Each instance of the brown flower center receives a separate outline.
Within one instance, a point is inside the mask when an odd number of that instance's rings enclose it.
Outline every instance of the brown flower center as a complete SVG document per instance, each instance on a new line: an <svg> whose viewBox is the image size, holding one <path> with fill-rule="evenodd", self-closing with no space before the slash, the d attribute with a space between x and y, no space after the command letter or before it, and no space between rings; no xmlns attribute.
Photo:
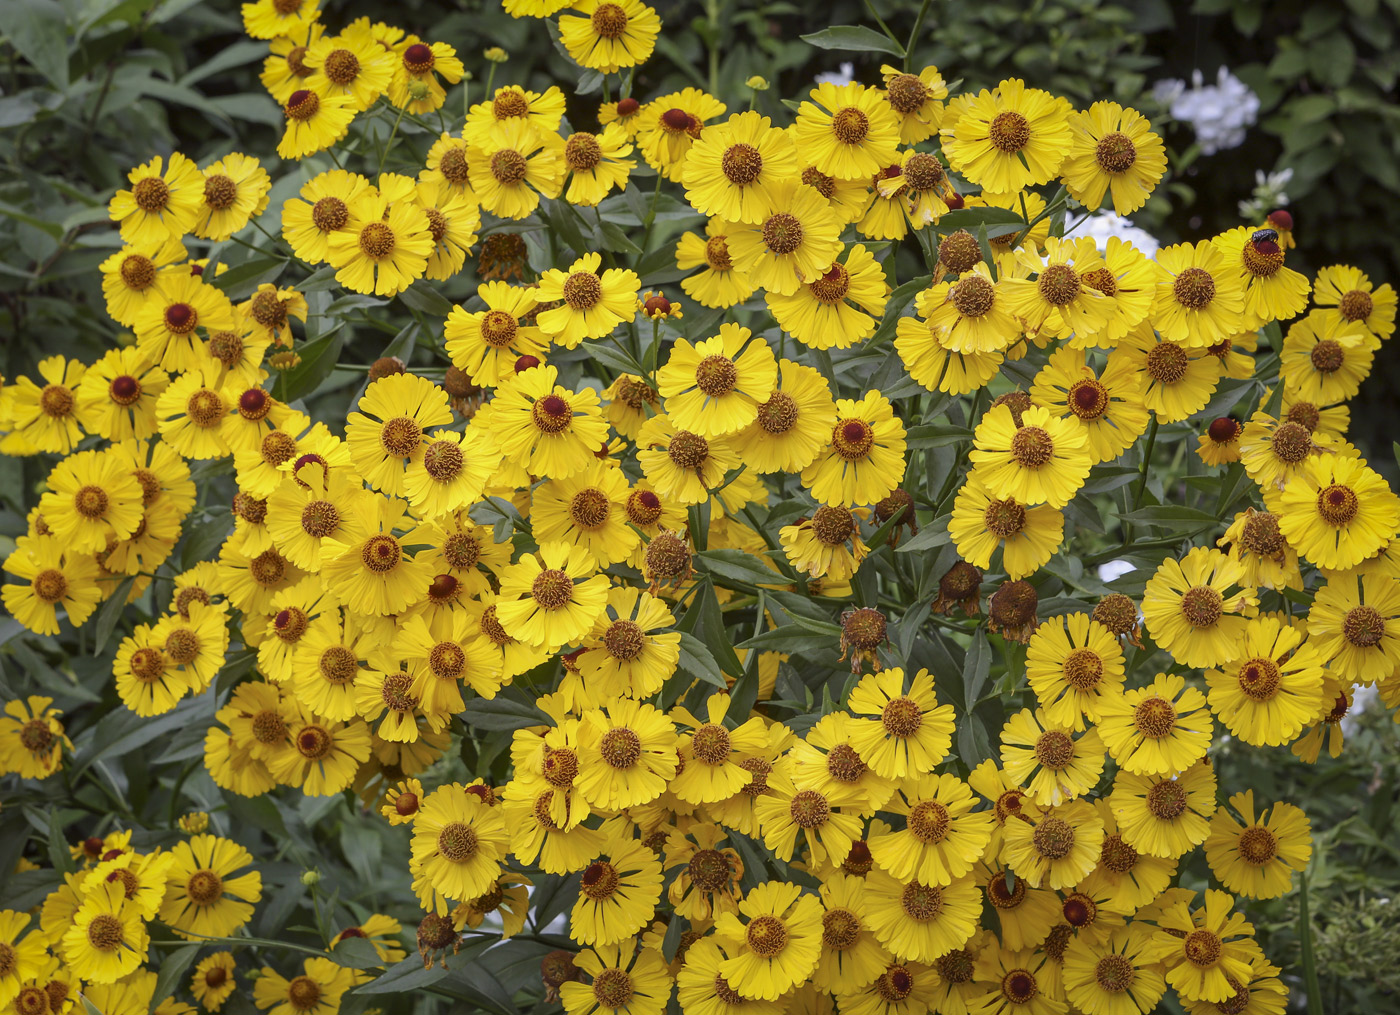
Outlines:
<svg viewBox="0 0 1400 1015"><path fill-rule="evenodd" d="M1070 652L1063 663L1062 674L1065 681L1069 686L1077 690L1087 692L1097 687L1103 676L1103 661L1095 651L1087 648L1076 648Z"/></svg>
<svg viewBox="0 0 1400 1015"><path fill-rule="evenodd" d="M814 514L811 525L812 530L820 542L828 546L837 546L847 542L856 531L856 521L851 511L845 507L829 506L821 506Z"/></svg>
<svg viewBox="0 0 1400 1015"><path fill-rule="evenodd" d="M1075 754L1074 741L1062 731L1050 730L1044 732L1038 737L1034 747L1034 754L1040 765L1047 769L1056 771L1063 770L1073 761Z"/></svg>
<svg viewBox="0 0 1400 1015"><path fill-rule="evenodd" d="M585 311L597 305L603 297L602 281L595 273L584 271L570 273L563 285L563 298L570 308L579 311Z"/></svg>
<svg viewBox="0 0 1400 1015"><path fill-rule="evenodd" d="M1178 818L1186 811L1188 800L1186 790L1175 780L1165 780L1152 786L1146 796L1146 806L1150 813L1158 819L1169 821Z"/></svg>
<svg viewBox="0 0 1400 1015"><path fill-rule="evenodd" d="M358 661L353 652L340 644L326 648L322 653L318 663L318 668L321 675L328 683L339 686L352 682L358 671Z"/></svg>
<svg viewBox="0 0 1400 1015"><path fill-rule="evenodd" d="M584 870L581 880L581 890L585 897L595 902L604 901L613 895L618 889L620 882L620 876L616 868L608 862L599 860L592 863Z"/></svg>
<svg viewBox="0 0 1400 1015"><path fill-rule="evenodd" d="M1130 871L1139 862L1140 856L1136 849L1125 842L1119 834L1114 833L1106 836L1101 847L1100 862L1110 871L1120 874Z"/></svg>
<svg viewBox="0 0 1400 1015"><path fill-rule="evenodd" d="M1184 945L1185 956L1193 964L1202 968L1211 966L1219 959L1222 949L1222 941L1215 933L1204 929L1197 929L1187 936Z"/></svg>
<svg viewBox="0 0 1400 1015"><path fill-rule="evenodd" d="M451 440L438 440L428 445L424 452L423 463L426 472L433 480L443 483L450 482L461 474L465 466L465 457L459 444Z"/></svg>
<svg viewBox="0 0 1400 1015"><path fill-rule="evenodd" d="M977 318L985 315L991 310L995 299L995 288L991 281L979 275L970 275L953 284L948 291L948 298L962 317Z"/></svg>
<svg viewBox="0 0 1400 1015"><path fill-rule="evenodd" d="M1050 816L1041 821L1036 827L1032 836L1033 845L1040 856L1050 860L1057 860L1068 856L1074 846L1076 838L1074 827L1060 817Z"/></svg>
<svg viewBox="0 0 1400 1015"><path fill-rule="evenodd" d="M53 604L64 598L68 591L68 581L60 570L50 568L40 572L32 579L31 586L36 596L45 603Z"/></svg>
<svg viewBox="0 0 1400 1015"><path fill-rule="evenodd" d="M763 166L763 159L758 149L746 143L735 143L726 149L721 158L721 169L727 179L735 185L742 186L752 182L759 176Z"/></svg>
<svg viewBox="0 0 1400 1015"><path fill-rule="evenodd" d="M87 938L92 947L101 952L112 952L122 946L125 940L124 929L119 918L111 914L101 913L92 918L87 929Z"/></svg>
<svg viewBox="0 0 1400 1015"><path fill-rule="evenodd" d="M913 736L921 727L923 723L922 709L915 700L907 696L899 696L889 700L883 708L881 714L881 721L884 729L891 736L905 738Z"/></svg>
<svg viewBox="0 0 1400 1015"><path fill-rule="evenodd" d="M1011 499L1002 500L992 499L984 511L984 523L987 530L1000 539L1008 539L1018 534L1025 526L1026 512L1023 506Z"/></svg>
<svg viewBox="0 0 1400 1015"><path fill-rule="evenodd" d="M1168 342L1160 342L1149 351L1145 363L1147 375L1154 381L1164 384L1172 384L1181 380L1186 376L1190 363L1189 357L1180 347Z"/></svg>
<svg viewBox="0 0 1400 1015"><path fill-rule="evenodd" d="M910 810L907 820L908 830L919 840L924 843L940 843L946 838L951 824L951 817L946 807L937 801L920 801Z"/></svg>
<svg viewBox="0 0 1400 1015"><path fill-rule="evenodd" d="M1216 295L1216 285L1214 279L1207 270L1197 267L1188 267L1178 275L1173 284L1173 294L1179 304L1189 310L1202 310L1210 304Z"/></svg>
<svg viewBox="0 0 1400 1015"><path fill-rule="evenodd" d="M1387 619L1376 607L1363 604L1350 609L1343 619L1342 632L1345 639L1352 645L1359 648L1370 648L1378 645L1386 634Z"/></svg>
<svg viewBox="0 0 1400 1015"><path fill-rule="evenodd" d="M533 580L531 594L536 603L546 610L555 610L565 607L572 601L574 585L571 577L563 570L552 568L545 568Z"/></svg>
<svg viewBox="0 0 1400 1015"><path fill-rule="evenodd" d="M149 213L160 212L166 207L170 197L170 190L164 180L158 177L147 177L137 182L133 188L133 197L138 207L143 211Z"/></svg>
<svg viewBox="0 0 1400 1015"><path fill-rule="evenodd" d="M525 179L529 166L527 158L518 151L511 149L502 149L491 155L489 165L491 173L500 184L507 186L517 184Z"/></svg>
<svg viewBox="0 0 1400 1015"><path fill-rule="evenodd" d="M726 271L732 269L732 260L727 247L726 236L714 236L707 241L705 257L708 267L715 271Z"/></svg>
<svg viewBox="0 0 1400 1015"><path fill-rule="evenodd" d="M364 567L376 574L383 575L395 569L402 562L402 551L399 542L388 534L377 534L372 536L363 544L361 556Z"/></svg>
<svg viewBox="0 0 1400 1015"><path fill-rule="evenodd" d="M1370 293L1359 289L1349 291L1342 296L1339 302L1339 310L1344 319L1350 322L1363 321L1372 314L1374 307L1374 302Z"/></svg>
<svg viewBox="0 0 1400 1015"><path fill-rule="evenodd" d="M1196 586L1187 590L1182 599L1181 614L1193 627L1200 628L1211 627L1219 621L1223 614L1223 598L1220 592L1209 586Z"/></svg>
<svg viewBox="0 0 1400 1015"><path fill-rule="evenodd" d="M300 89L291 94L285 107L285 114L289 120L308 121L318 113L320 106L320 101L315 92L305 89Z"/></svg>
<svg viewBox="0 0 1400 1015"><path fill-rule="evenodd" d="M301 526L308 535L316 539L326 538L336 531L339 525L339 511L332 502L325 500L315 500L305 506L301 515Z"/></svg>
<svg viewBox="0 0 1400 1015"><path fill-rule="evenodd" d="M870 124L868 116L863 110L853 106L848 106L835 111L832 121L832 132L838 142L848 145L858 145L869 135Z"/></svg>
<svg viewBox="0 0 1400 1015"><path fill-rule="evenodd" d="M928 886L916 880L905 886L901 894L901 906L907 916L917 921L924 922L937 918L943 908L942 890L936 886Z"/></svg>
<svg viewBox="0 0 1400 1015"><path fill-rule="evenodd" d="M1079 274L1072 268L1064 264L1052 264L1040 273L1037 286L1042 299L1051 306L1062 307L1072 302L1081 292L1081 282Z"/></svg>
<svg viewBox="0 0 1400 1015"><path fill-rule="evenodd" d="M1096 145L1095 160L1103 171L1112 174L1122 174L1133 166L1137 158L1137 150L1132 140L1122 133L1116 131L1103 136Z"/></svg>
<svg viewBox="0 0 1400 1015"><path fill-rule="evenodd" d="M713 723L708 723L697 728L694 732L691 745L693 753L696 759L710 765L720 765L726 761L732 746L730 734L724 727Z"/></svg>
<svg viewBox="0 0 1400 1015"><path fill-rule="evenodd" d="M1134 726L1145 738L1159 740L1169 736L1176 729L1177 711L1171 702L1161 697L1154 696L1143 699L1134 709Z"/></svg>
<svg viewBox="0 0 1400 1015"><path fill-rule="evenodd" d="M801 247L804 237L804 229L799 219L790 213L781 212L771 215L762 226L762 238L770 253L781 256L794 253Z"/></svg>
<svg viewBox="0 0 1400 1015"><path fill-rule="evenodd" d="M902 1001L912 993L915 978L907 966L895 965L886 969L874 982L874 989L881 999L891 1004Z"/></svg>
<svg viewBox="0 0 1400 1015"><path fill-rule="evenodd" d="M1054 456L1055 448L1054 441L1049 432L1038 426L1023 426L1016 431L1011 440L1010 451L1012 457L1021 467L1029 469L1038 469L1049 463Z"/></svg>
<svg viewBox="0 0 1400 1015"><path fill-rule="evenodd" d="M395 251L396 241L393 229L384 222L370 222L361 229L358 242L361 250L370 259L378 261L389 257Z"/></svg>
<svg viewBox="0 0 1400 1015"><path fill-rule="evenodd" d="M406 416L398 416L385 421L380 432L380 443L385 452L391 457L406 458L414 454L421 445L423 438L422 428L413 418Z"/></svg>
<svg viewBox="0 0 1400 1015"><path fill-rule="evenodd" d="M323 993L322 987L307 975L299 975L288 983L287 992L289 1004L296 1012L310 1012L318 1007Z"/></svg>
<svg viewBox="0 0 1400 1015"><path fill-rule="evenodd" d="M848 461L855 461L865 458L873 448L875 440L874 429L870 424L861 419L842 419L837 422L832 433L832 447L840 457Z"/></svg>
<svg viewBox="0 0 1400 1015"><path fill-rule="evenodd" d="M918 111L931 94L920 78L912 74L905 73L893 76L887 84L886 91L891 107L900 114L907 115Z"/></svg>
<svg viewBox="0 0 1400 1015"><path fill-rule="evenodd" d="M196 906L205 907L212 905L221 899L224 892L222 879L215 871L208 869L200 869L192 873L187 880L186 892L190 899Z"/></svg>
<svg viewBox="0 0 1400 1015"><path fill-rule="evenodd" d="M1243 830L1238 841L1238 849L1242 858L1248 863L1255 866L1262 866L1275 858L1277 854L1277 839L1266 827L1255 825Z"/></svg>
<svg viewBox="0 0 1400 1015"><path fill-rule="evenodd" d="M788 932L786 926L780 918L770 915L761 915L751 920L747 926L745 935L748 946L755 954L766 959L772 958L783 952L788 940Z"/></svg>
<svg viewBox="0 0 1400 1015"><path fill-rule="evenodd" d="M1316 502L1317 511L1322 520L1328 524L1338 528L1346 526L1354 520L1358 513L1360 506L1357 494L1348 485L1333 483L1319 493Z"/></svg>
<svg viewBox="0 0 1400 1015"><path fill-rule="evenodd" d="M604 3L597 7L591 17L591 25L595 33L603 39L618 39L622 37L627 28L629 19L623 8L613 3Z"/></svg>
<svg viewBox="0 0 1400 1015"><path fill-rule="evenodd" d="M588 133L574 133L567 139L564 149L565 160L570 169L576 172L589 172L596 168L602 160L602 149L596 137ZM595 21L603 8L615 5L602 5L593 16Z"/></svg>
<svg viewBox="0 0 1400 1015"><path fill-rule="evenodd" d="M348 207L342 199L332 196L327 196L318 200L312 209L311 219L316 228L323 233L338 231L346 225L349 217Z"/></svg>
<svg viewBox="0 0 1400 1015"><path fill-rule="evenodd" d="M233 180L226 175L215 174L205 178L204 189L204 199L207 206L216 211L226 210L234 205L237 199L238 193L237 187Z"/></svg>
<svg viewBox="0 0 1400 1015"><path fill-rule="evenodd" d="M705 357L696 367L696 387L709 398L719 398L733 391L738 378L737 368L733 362L724 355L714 354Z"/></svg>
<svg viewBox="0 0 1400 1015"><path fill-rule="evenodd" d="M796 793L789 807L790 816L797 826L805 830L813 830L823 827L830 817L830 805L825 796L816 790L804 789Z"/></svg>
<svg viewBox="0 0 1400 1015"><path fill-rule="evenodd" d="M603 734L599 742L599 751L605 762L611 767L618 770L625 770L634 766L641 757L642 745L640 737L634 730L624 727L615 727Z"/></svg>
<svg viewBox="0 0 1400 1015"><path fill-rule="evenodd" d="M847 744L837 744L826 755L826 766L829 773L836 781L849 785L859 782L869 768L858 753Z"/></svg>
<svg viewBox="0 0 1400 1015"><path fill-rule="evenodd" d="M1027 145L1030 139L1030 125L1026 118L1020 113L1008 109L997 114L989 124L989 138L994 147L1005 153L1012 154L1019 152Z"/></svg>
<svg viewBox="0 0 1400 1015"><path fill-rule="evenodd" d="M672 437L667 449L668 455L673 463L678 467L685 470L701 468L709 455L709 445L705 438L689 431L681 430Z"/></svg>

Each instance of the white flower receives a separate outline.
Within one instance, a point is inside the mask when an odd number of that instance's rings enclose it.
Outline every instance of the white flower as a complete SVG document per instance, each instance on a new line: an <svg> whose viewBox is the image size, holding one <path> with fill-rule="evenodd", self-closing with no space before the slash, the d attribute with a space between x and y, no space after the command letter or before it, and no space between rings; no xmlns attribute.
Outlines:
<svg viewBox="0 0 1400 1015"><path fill-rule="evenodd" d="M839 72L825 72L817 75L814 82L819 85L829 83L839 86L843 86L853 83L854 67L853 62L842 62L839 66Z"/></svg>
<svg viewBox="0 0 1400 1015"><path fill-rule="evenodd" d="M1237 147L1244 141L1247 128L1256 122L1260 106L1259 98L1252 90L1226 68L1220 67L1215 84L1206 86L1200 70L1193 72L1191 88L1178 78L1158 81L1154 86L1153 93L1157 100L1168 107L1173 118L1191 125L1203 154L1207 155Z"/></svg>
<svg viewBox="0 0 1400 1015"><path fill-rule="evenodd" d="M1097 247L1102 251L1106 250L1108 237L1114 236L1131 243L1146 256L1150 258L1156 255L1160 245L1154 237L1132 223L1129 219L1121 217L1108 210L1104 210L1088 217L1076 230L1094 239Z"/></svg>

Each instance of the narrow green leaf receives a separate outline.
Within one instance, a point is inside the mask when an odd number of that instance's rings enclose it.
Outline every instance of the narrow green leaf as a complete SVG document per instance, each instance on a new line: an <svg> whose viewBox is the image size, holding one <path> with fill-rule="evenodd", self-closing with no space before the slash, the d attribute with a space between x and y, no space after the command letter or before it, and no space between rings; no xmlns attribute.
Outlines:
<svg viewBox="0 0 1400 1015"><path fill-rule="evenodd" d="M905 55L904 47L881 33L863 26L833 26L814 33L799 36L802 40L817 48L856 52L879 52L901 57Z"/></svg>
<svg viewBox="0 0 1400 1015"><path fill-rule="evenodd" d="M97 617L94 627L94 653L101 652L106 645L125 607L136 577L131 575L126 577L119 583L109 599L105 602Z"/></svg>

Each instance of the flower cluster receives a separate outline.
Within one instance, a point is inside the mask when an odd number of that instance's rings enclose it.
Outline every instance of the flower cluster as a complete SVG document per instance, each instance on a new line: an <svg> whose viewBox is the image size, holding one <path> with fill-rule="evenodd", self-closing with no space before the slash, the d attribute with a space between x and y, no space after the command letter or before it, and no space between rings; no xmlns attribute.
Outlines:
<svg viewBox="0 0 1400 1015"><path fill-rule="evenodd" d="M1170 988L1190 1013L1282 1013L1287 992L1236 900L1281 897L1311 855L1310 822L1297 806L1219 787L1209 752L1216 734L1301 756L1336 755L1355 683L1400 702L1400 501L1347 440L1348 406L1394 327L1396 293L1343 265L1309 279L1285 265L1294 222L1288 214L1147 254L1127 240L1075 238L1065 210L1135 212L1166 173L1164 145L1137 111L1101 101L1084 110L1018 80L951 98L938 70L885 67L879 84L819 83L785 125L696 89L602 104L596 133L565 127L563 92L504 85L435 137L412 174L381 170L405 121L422 135L465 70L452 46L361 19L332 34L314 0L259 0L243 7L248 34L271 42L263 82L286 112L281 158L304 161L300 188L263 227L274 177L253 157L234 153L203 168L179 153L138 166L109 206L123 246L100 266L108 313L133 336L90 365L54 355L0 390L0 451L52 457L42 495L4 566L6 611L41 636L134 606L112 661L115 698L137 717L157 717L200 695L217 701L202 766L227 797L353 795L407 842L419 950L429 966L471 934L520 935L542 878L569 878L568 948L545 957L542 986L572 1015L661 1015L672 996L694 1015L1151 1012ZM37 917L0 912L0 1008L63 1013L79 993L103 1012L192 1009L161 997L150 924L204 946L187 989L210 1012L248 981L259 1009L330 1015L375 965L335 960L345 940L367 938L381 968L405 958L400 921L379 912L342 927L322 956L243 963L264 863L200 813L180 818L174 848L135 848L130 827L82 841ZM422 311L432 287L475 271L476 296L420 324L435 364L381 356L350 405L319 419L283 392L311 347L312 295L334 286ZM651 56L661 22L640 0L583 1L556 26L566 52L607 79ZM73 754L51 697L9 702L0 723L0 772L43 780ZM1124 555L1145 552L1161 563L1129 596L1065 564L1066 531L1109 507L1121 518ZM302 283L263 282L235 303L205 249L253 227L307 268ZM1192 446L1194 475L1232 477L1217 516L1144 501L1158 436ZM215 469L237 484L225 537L207 561L174 554L187 540ZM511 730L505 776L452 780L478 729ZM648 261L662 196L692 228ZM390 108L395 128L377 154L353 128L366 111ZM1179 873L1200 846L1217 889L1182 888ZM504 0L515 17L553 17L555 0ZM988 701L1008 706L994 745L976 712ZM1013 659L995 690L985 686L992 643ZM590 250L626 214L639 239ZM642 287L660 273L696 306ZM898 284L900 249L928 270Z"/></svg>

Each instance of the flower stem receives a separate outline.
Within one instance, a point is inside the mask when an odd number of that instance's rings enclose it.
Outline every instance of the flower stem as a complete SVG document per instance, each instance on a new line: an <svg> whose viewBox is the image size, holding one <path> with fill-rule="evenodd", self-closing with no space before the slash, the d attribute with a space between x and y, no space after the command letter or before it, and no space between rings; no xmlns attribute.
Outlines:
<svg viewBox="0 0 1400 1015"><path fill-rule="evenodd" d="M376 171L376 178L382 174L388 152L395 138L405 112L404 108L400 107L395 121L393 127L380 156L378 167Z"/></svg>
<svg viewBox="0 0 1400 1015"><path fill-rule="evenodd" d="M905 48L905 54L903 68L906 73L913 73L913 57L914 49L927 14L933 0L922 0L922 2Z"/></svg>

